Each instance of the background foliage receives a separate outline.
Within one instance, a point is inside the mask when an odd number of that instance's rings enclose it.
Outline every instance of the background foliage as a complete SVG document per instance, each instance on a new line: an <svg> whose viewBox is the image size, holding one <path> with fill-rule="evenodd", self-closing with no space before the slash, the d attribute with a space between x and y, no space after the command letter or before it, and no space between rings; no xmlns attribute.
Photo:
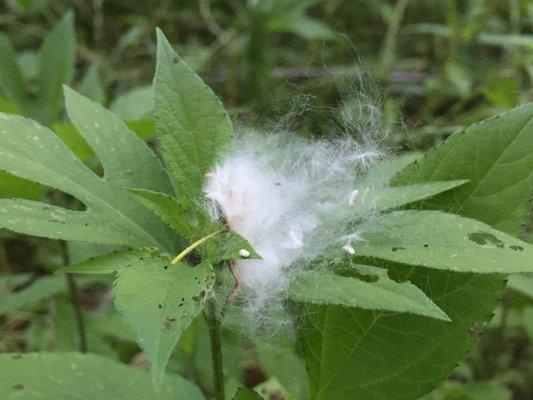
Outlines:
<svg viewBox="0 0 533 400"><path fill-rule="evenodd" d="M248 0L116 1L4 0L0 7L0 111L28 116L53 129L84 163L102 171L89 147L66 118L67 113L81 125L84 112L63 107L62 84L68 84L82 94L112 110L127 126L145 140L154 134L151 101L156 49L155 26L159 26L176 49L223 101L235 124L292 128L304 135L329 135L344 127L332 119L341 100L348 104L354 122L361 116L358 112L368 99L383 106L382 129L389 132L387 145L397 153L427 150L460 128L533 99L533 5L526 0L424 1L420 0L376 1ZM0 231L0 351L76 351L80 345L76 330L77 317L68 294L70 282L49 272L103 251L100 247L83 245L66 246L57 242ZM533 282L529 276L515 276L508 282L508 289L487 332L481 338L474 351L445 384L423 399L522 399L533 398ZM307 389L302 379L287 380L286 376L305 376L298 359L265 344L252 347L229 331L223 334L230 392L243 383L277 398L288 392L304 397ZM78 280L87 331L86 345L89 351L145 369L147 362L133 340L133 334L122 323L110 303L110 283L103 277ZM170 373L192 379L206 394L211 391L209 343L203 321L198 320L185 331L170 362ZM84 209L79 202L45 187L1 172L0 196L42 200L76 210ZM464 204L460 213L494 225L497 214L479 215L477 204ZM135 369L120 369L126 380L143 380ZM502 219L500 229L514 234L521 229ZM141 187L166 187L170 191L170 183L148 181ZM531 222L527 222L525 238L532 243ZM439 172L444 180L456 179L451 172ZM472 339L477 339L479 327L471 326ZM107 227L95 227L94 235L101 235ZM109 210L90 210L112 217ZM253 398L254 394L242 392L240 398ZM467 143L462 145L465 152L474 151ZM90 359L80 369L91 369ZM222 132L227 120L220 116ZM191 387L188 399L197 395ZM38 361L47 370L46 360ZM91 107L80 100L80 107ZM364 320L366 310L357 317Z"/></svg>

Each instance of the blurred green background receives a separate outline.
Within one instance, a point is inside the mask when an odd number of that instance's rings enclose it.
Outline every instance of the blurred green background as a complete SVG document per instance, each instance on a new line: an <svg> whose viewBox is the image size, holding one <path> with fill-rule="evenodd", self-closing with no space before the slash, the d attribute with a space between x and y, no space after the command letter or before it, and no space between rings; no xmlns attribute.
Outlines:
<svg viewBox="0 0 533 400"><path fill-rule="evenodd" d="M28 116L54 129L85 163L98 170L91 151L64 117L61 87L64 83L110 108L142 137L150 140L153 130L150 86L155 66L155 27L160 27L182 56L220 97L238 127L249 126L270 129L292 129L304 135L328 136L345 129L378 131L387 134L387 145L395 152L426 151L460 128L533 99L533 1L523 0L395 0L248 0L113 0L2 0L0 10L0 111ZM0 351L75 350L73 311L68 302L64 281L46 274L65 263L80 260L101 250L79 245L66 248L59 243L0 231ZM423 399L428 400L479 400L533 399L533 277L520 276L513 279L494 320L470 357L443 386ZM129 334L109 307L108 281L79 280L90 337L90 351L143 365ZM209 393L209 380L201 371L209 370L207 342L196 323L182 340L174 360L174 370L190 377ZM226 347L244 355L227 354L228 363L240 372L232 379L250 384L269 378L267 351L243 351L229 332ZM40 186L3 173L0 177L0 197L21 197L59 202L74 208L80 205ZM276 394L279 382L268 379L266 388ZM533 241L530 221L525 225L525 240ZM14 282L11 275L25 273Z"/></svg>

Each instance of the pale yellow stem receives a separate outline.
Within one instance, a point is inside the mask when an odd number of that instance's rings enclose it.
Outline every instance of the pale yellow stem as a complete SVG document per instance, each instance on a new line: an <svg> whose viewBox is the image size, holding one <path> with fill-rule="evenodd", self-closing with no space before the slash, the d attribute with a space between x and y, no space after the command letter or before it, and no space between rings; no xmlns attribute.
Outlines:
<svg viewBox="0 0 533 400"><path fill-rule="evenodd" d="M181 252L173 259L171 263L174 265L177 263L188 254L194 250L194 249L202 244L211 238L223 232L224 228L219 230L214 232L208 235L203 237L196 241L186 248Z"/></svg>

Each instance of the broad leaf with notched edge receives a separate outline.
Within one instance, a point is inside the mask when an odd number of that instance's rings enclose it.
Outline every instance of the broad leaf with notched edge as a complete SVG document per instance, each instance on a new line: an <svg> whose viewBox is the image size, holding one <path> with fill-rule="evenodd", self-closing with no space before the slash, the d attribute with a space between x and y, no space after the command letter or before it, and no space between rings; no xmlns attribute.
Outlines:
<svg viewBox="0 0 533 400"><path fill-rule="evenodd" d="M231 142L233 131L232 124L220 101L216 96L174 51L160 30L157 31L158 47L157 64L154 82L154 115L156 123L156 134L161 146L165 161L170 173L177 193L187 192L192 196L199 195L204 181L204 174L210 170L221 154Z"/></svg>
<svg viewBox="0 0 533 400"><path fill-rule="evenodd" d="M290 285L289 296L296 301L314 304L323 304L343 306L349 308L353 307L371 310L380 310L415 314L448 321L449 319L444 312L429 299L420 289L408 282L398 283L388 278L385 273L377 275L377 280L369 282L355 278L329 274L306 272L292 281Z"/></svg>
<svg viewBox="0 0 533 400"><path fill-rule="evenodd" d="M121 124L113 125L113 117L109 112L98 106L91 107L87 105L88 100L78 95L67 96L67 106L71 111L83 105L88 115L84 117L93 120L94 131L84 125L84 119L73 121L80 124L79 131L89 143L103 164L106 175L102 178L98 177L77 158L52 131L30 120L17 116L0 114L0 168L18 176L56 188L77 198L88 208L84 211L74 211L42 203L17 199L0 199L0 227L22 233L59 239L139 246L153 246L172 251L174 246L175 235L158 221L149 211L134 201L132 196L125 191L123 185L153 188L156 183L163 185L160 190L168 190L169 186L165 181L166 174L147 146ZM136 150L137 158L148 161L139 163L126 160L131 147Z"/></svg>
<svg viewBox="0 0 533 400"><path fill-rule="evenodd" d="M155 387L161 387L165 367L177 341L181 334L203 308L207 295L214 281L214 273L211 265L204 263L194 267L181 263L172 266L167 258L153 257L129 265L129 267L118 270L118 274L113 291L116 309L120 312L124 320L132 329L141 347L151 362L153 380Z"/></svg>
<svg viewBox="0 0 533 400"><path fill-rule="evenodd" d="M73 353L45 353L13 354L0 354L0 399L70 399L101 400L105 399L124 400L140 399L145 400L173 400L177 399L200 400L204 398L199 389L191 382L177 375L168 376L159 394L155 393L148 374L137 369L97 355Z"/></svg>
<svg viewBox="0 0 533 400"><path fill-rule="evenodd" d="M67 111L69 118L81 135L95 152L103 166L106 180L122 187L142 188L152 190L162 190L168 193L173 191L166 173L162 170L160 162L152 151L147 151L147 144L136 135L119 119L103 107L65 86L64 90Z"/></svg>
<svg viewBox="0 0 533 400"><path fill-rule="evenodd" d="M358 255L418 266L464 272L489 273L502 273L533 272L533 246L516 238L496 230L481 222L456 215L443 213L438 211L400 211L381 216L371 222L367 227L363 227L362 237L364 241L356 246Z"/></svg>
<svg viewBox="0 0 533 400"><path fill-rule="evenodd" d="M408 315L392 315L388 313L329 306L311 307L301 331L309 374L312 398L323 400L357 400L416 399L439 384L467 354L478 337L473 333L486 324L504 288L503 276L485 274L459 273L391 264L388 273L398 278L407 279L420 288L451 318L452 322L445 322ZM531 196L533 172L533 103L475 125L451 136L446 142L417 162L413 163L393 181L397 185L461 179L469 179L467 184L429 200L427 207L449 211L480 220L509 234L517 234L527 211L525 205Z"/></svg>

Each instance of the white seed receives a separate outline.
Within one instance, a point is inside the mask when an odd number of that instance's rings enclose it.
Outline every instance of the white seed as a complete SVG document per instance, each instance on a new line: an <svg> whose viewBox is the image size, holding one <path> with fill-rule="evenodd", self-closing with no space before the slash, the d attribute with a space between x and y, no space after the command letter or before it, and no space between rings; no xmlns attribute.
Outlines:
<svg viewBox="0 0 533 400"><path fill-rule="evenodd" d="M357 200L359 196L359 191L360 190L356 189L351 192L348 204L351 206L353 206Z"/></svg>
<svg viewBox="0 0 533 400"><path fill-rule="evenodd" d="M353 247L349 245L346 245L342 247L342 249L352 256L356 255L355 254L355 251Z"/></svg>
<svg viewBox="0 0 533 400"><path fill-rule="evenodd" d="M250 252L245 249L241 249L239 252L239 255L244 258L246 258L250 256Z"/></svg>

